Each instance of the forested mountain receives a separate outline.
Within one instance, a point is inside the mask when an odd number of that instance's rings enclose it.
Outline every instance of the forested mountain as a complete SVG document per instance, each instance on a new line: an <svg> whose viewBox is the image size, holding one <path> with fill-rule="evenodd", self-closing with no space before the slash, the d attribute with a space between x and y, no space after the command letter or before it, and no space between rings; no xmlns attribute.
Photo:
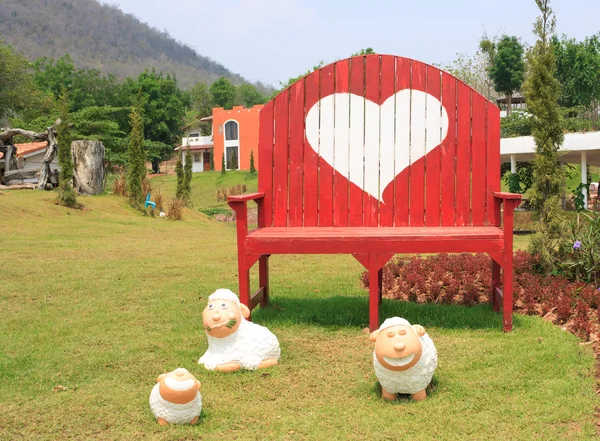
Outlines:
<svg viewBox="0 0 600 441"><path fill-rule="evenodd" d="M176 74L180 87L187 88L199 81L211 82L223 76L238 84L244 81L242 77L233 73L217 62L198 54L191 48L176 41L166 33L157 30L141 22L131 14L126 14L114 6L101 4L94 0L0 0L0 39L22 52L32 60L42 57L57 59L68 53L78 67L96 69L104 73L112 73L122 78L136 76L145 69L153 67L157 70ZM263 93L267 91L259 85Z"/></svg>

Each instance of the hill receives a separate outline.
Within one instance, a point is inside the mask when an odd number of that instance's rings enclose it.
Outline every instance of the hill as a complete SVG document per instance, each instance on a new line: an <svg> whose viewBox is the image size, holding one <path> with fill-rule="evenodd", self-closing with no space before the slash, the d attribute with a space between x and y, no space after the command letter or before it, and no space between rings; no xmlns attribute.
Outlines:
<svg viewBox="0 0 600 441"><path fill-rule="evenodd" d="M242 76L233 73L217 62L199 54L193 49L178 42L167 34L139 21L135 16L123 12L115 6L101 4L94 0L2 0L0 11L0 38L32 60L43 56L57 59L68 52L78 67L96 69L104 73L112 73L119 77L136 76L147 67L176 74L181 86L186 88L199 81L211 82L223 75L236 84L246 81ZM259 84L262 89L267 89Z"/></svg>

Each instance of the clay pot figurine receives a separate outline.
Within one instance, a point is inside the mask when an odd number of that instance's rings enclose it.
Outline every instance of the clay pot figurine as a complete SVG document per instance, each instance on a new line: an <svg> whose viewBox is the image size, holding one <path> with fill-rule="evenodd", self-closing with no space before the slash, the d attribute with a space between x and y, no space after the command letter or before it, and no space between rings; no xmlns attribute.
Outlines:
<svg viewBox="0 0 600 441"><path fill-rule="evenodd" d="M426 399L426 388L430 383L437 365L437 354L435 346L423 327L419 325L411 325L407 320L397 317L386 319L378 330L372 332L369 340L375 342L373 359L375 374L382 387L382 397L387 400L395 400L398 394L410 394L414 400L420 401Z"/></svg>
<svg viewBox="0 0 600 441"><path fill-rule="evenodd" d="M149 401L152 412L160 425L175 424L196 424L201 413L202 403L200 391L201 383L191 374L185 368L178 368L171 372L160 375L157 379L157 383L152 390Z"/></svg>
<svg viewBox="0 0 600 441"><path fill-rule="evenodd" d="M202 313L203 325L208 341L208 349L199 360L198 364L203 364L206 369L228 372L244 369L252 370L269 367L277 364L280 356L280 347L277 338L267 328L251 322L247 320L250 314L248 307L240 302L237 295L228 289L219 289L208 298L208 304Z"/></svg>

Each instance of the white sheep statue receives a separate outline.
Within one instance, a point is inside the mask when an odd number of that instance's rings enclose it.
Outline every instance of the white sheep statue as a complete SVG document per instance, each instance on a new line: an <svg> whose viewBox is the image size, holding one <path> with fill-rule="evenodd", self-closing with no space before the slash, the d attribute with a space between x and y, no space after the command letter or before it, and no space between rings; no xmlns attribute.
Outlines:
<svg viewBox="0 0 600 441"><path fill-rule="evenodd" d="M153 388L149 400L151 410L160 425L175 424L194 424L198 421L202 408L202 401L200 391L201 384L193 375L183 368L179 368L171 372L160 375L157 379L157 383Z"/></svg>
<svg viewBox="0 0 600 441"><path fill-rule="evenodd" d="M437 365L437 352L432 340L421 325L412 325L405 319L398 317L393 317L384 321L378 330L373 331L370 335L370 341L375 342L373 356L374 370L382 389L382 397L387 400L395 400L398 394L410 394L414 400L418 401L426 399L426 388L430 383Z"/></svg>
<svg viewBox="0 0 600 441"><path fill-rule="evenodd" d="M276 336L264 327L246 320L251 315L248 307L240 302L237 295L228 289L218 289L208 297L208 304L202 313L203 325L208 341L208 349L199 360L198 364L203 364L206 369L224 372L230 372L242 369L254 370L269 367L277 364L280 356L280 347Z"/></svg>

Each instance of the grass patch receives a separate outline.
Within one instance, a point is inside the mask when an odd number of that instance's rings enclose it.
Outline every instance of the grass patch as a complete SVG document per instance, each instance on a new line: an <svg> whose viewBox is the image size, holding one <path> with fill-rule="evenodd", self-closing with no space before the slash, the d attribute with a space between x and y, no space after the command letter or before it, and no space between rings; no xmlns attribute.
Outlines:
<svg viewBox="0 0 600 441"><path fill-rule="evenodd" d="M380 317L399 315L426 327L436 345L440 360L431 397L419 403L402 400L392 404L381 401L371 361L372 345L361 331L368 324L368 299L358 280L363 268L350 256L275 256L271 257L272 306L253 314L254 321L267 326L278 336L282 347L281 364L264 371L223 374L206 371L196 363L207 347L200 316L208 295L221 286L237 289L235 228L187 208L182 223L140 215L123 198L110 195L84 198L87 211L73 211L53 204L54 192L6 192L0 201L4 222L0 224L0 256L6 264L0 298L0 439L15 440L93 439L124 440L238 439L242 440L489 439L591 439L595 437L594 409L600 403L595 393L594 356L591 347L579 345L577 338L538 318L515 316L515 332L502 334L502 318L485 304L470 308L451 305L422 305L384 300ZM162 428L154 421L147 401L157 375L184 366L202 382L203 410L200 425Z"/></svg>

